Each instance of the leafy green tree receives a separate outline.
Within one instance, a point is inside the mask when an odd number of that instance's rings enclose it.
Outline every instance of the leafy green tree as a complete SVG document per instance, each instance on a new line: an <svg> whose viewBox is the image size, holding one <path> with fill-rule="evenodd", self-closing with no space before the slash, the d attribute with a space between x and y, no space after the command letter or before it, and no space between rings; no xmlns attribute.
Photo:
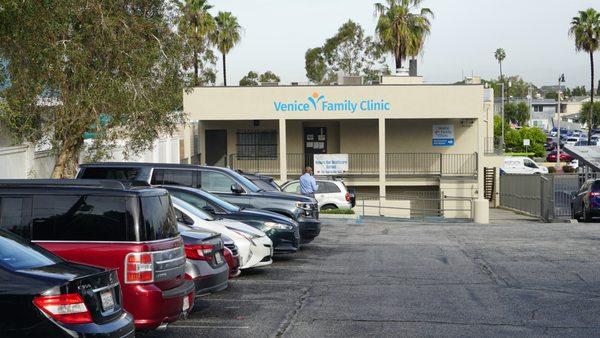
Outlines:
<svg viewBox="0 0 600 338"><path fill-rule="evenodd" d="M594 109L590 109L592 103L589 101L583 104L580 109L579 116L579 121L589 125L589 111L592 111L592 119L593 123L592 128L597 128L600 124L600 102L597 101L593 103L593 108Z"/></svg>
<svg viewBox="0 0 600 338"><path fill-rule="evenodd" d="M261 83L278 83L281 81L279 77L271 71L266 71L265 73L261 74L258 81Z"/></svg>
<svg viewBox="0 0 600 338"><path fill-rule="evenodd" d="M311 82L319 84L323 82L327 72L327 67L323 53L323 47L309 48L305 54L305 68L307 77Z"/></svg>
<svg viewBox="0 0 600 338"><path fill-rule="evenodd" d="M402 68L402 61L409 56L417 56L422 50L424 40L431 28L431 20L434 16L432 11L428 8L420 8L423 0L385 0L385 3L375 3L375 16L379 15L376 27L377 36L382 45L385 52L389 52L394 56L396 69ZM419 11L414 14L413 11Z"/></svg>
<svg viewBox="0 0 600 338"><path fill-rule="evenodd" d="M530 117L529 108L528 104L524 102L514 103L515 102L510 102L505 104L505 119L510 122L518 124L522 126L528 121Z"/></svg>
<svg viewBox="0 0 600 338"><path fill-rule="evenodd" d="M600 49L600 13L592 8L590 8L584 11L579 11L578 16L573 17L569 31L569 34L575 38L575 46L577 51L583 51L589 53L590 65L591 86L590 97L591 104L589 106L588 118L589 124L594 126L598 124L593 119L593 113L592 108L594 105L594 52ZM592 133L588 133L588 142L591 142Z"/></svg>
<svg viewBox="0 0 600 338"><path fill-rule="evenodd" d="M508 129L505 133L505 145L508 150L514 152L523 152L528 151L534 153L534 156L541 157L545 155L545 150L544 146L546 139L546 135L540 128L534 127L523 127L519 129ZM523 143L524 139L530 139L530 146L526 149Z"/></svg>
<svg viewBox="0 0 600 338"><path fill-rule="evenodd" d="M368 80L376 79L382 74L389 73L385 64L385 60L381 46L376 43L371 36L366 36L362 27L350 20L341 26L336 34L332 37L326 40L324 46L309 49L305 55L305 65L308 79L315 83L329 83L337 81L337 72L341 71L345 74L359 76L363 76Z"/></svg>
<svg viewBox="0 0 600 338"><path fill-rule="evenodd" d="M184 119L180 111L183 91L183 59L182 42L172 29L175 24L168 15L175 10L173 3L162 0L121 0L118 5L105 1L46 0L42 1L4 1L0 7L0 59L7 60L10 85L0 92L0 120L18 142L48 140L57 154L57 160L52 174L53 178L66 178L74 176L80 153L84 144L84 133L93 132L96 136L93 149L100 157L120 140L127 142L127 153L135 153L148 148L161 133L171 133Z"/></svg>
<svg viewBox="0 0 600 338"><path fill-rule="evenodd" d="M179 9L181 14L177 21L178 32L184 39L189 61L193 67L193 80L192 85L197 86L205 84L214 84L216 80L216 73L214 66L216 62L216 58L210 47L209 37L216 31L216 21L209 12L212 7L207 0L183 0L178 3Z"/></svg>
<svg viewBox="0 0 600 338"><path fill-rule="evenodd" d="M545 99L549 99L558 100L558 93L555 91L549 91L551 92L547 92L544 97Z"/></svg>
<svg viewBox="0 0 600 338"><path fill-rule="evenodd" d="M246 75L239 81L239 85L242 86L258 86L259 77L258 73L254 72L255 71L251 71Z"/></svg>
<svg viewBox="0 0 600 338"><path fill-rule="evenodd" d="M506 53L504 49L502 48L498 48L495 52L494 56L497 61L498 61L500 70L500 81L502 81L503 80L502 63L506 57Z"/></svg>
<svg viewBox="0 0 600 338"><path fill-rule="evenodd" d="M578 86L574 88L571 93L573 97L574 96L584 96L588 95L588 93L585 87L586 86Z"/></svg>
<svg viewBox="0 0 600 338"><path fill-rule="evenodd" d="M212 40L222 55L223 74L224 86L227 86L226 69L226 56L231 50L236 45L241 41L242 28L239 24L237 18L229 12L219 12L215 19L217 26L216 30L212 36Z"/></svg>
<svg viewBox="0 0 600 338"><path fill-rule="evenodd" d="M502 117L498 115L495 115L494 118L494 137L498 139L501 139L502 135Z"/></svg>
<svg viewBox="0 0 600 338"><path fill-rule="evenodd" d="M505 97L524 98L529 94L530 88L532 96L540 90L537 87L531 83L526 81L519 76L511 76L507 78L504 75L505 79ZM487 85L494 90L495 97L501 97L502 93L501 85L502 81L494 79L492 80L485 80L481 82ZM510 81L510 87L507 85Z"/></svg>

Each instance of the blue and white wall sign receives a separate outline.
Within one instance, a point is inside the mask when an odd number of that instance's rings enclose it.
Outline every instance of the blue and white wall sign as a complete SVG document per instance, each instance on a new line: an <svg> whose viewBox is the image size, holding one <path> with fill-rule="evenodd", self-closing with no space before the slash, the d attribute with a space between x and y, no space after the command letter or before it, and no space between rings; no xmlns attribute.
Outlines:
<svg viewBox="0 0 600 338"><path fill-rule="evenodd" d="M306 100L282 101L273 101L275 112L307 112L311 111L320 112L348 112L352 113L361 112L384 111L391 111L391 103L388 102L382 99L371 99L367 98L353 99L348 98L340 101L332 101L327 99L325 95L322 95L317 92L313 92Z"/></svg>
<svg viewBox="0 0 600 338"><path fill-rule="evenodd" d="M454 131L454 126L451 124L446 124L444 125L433 125L432 145L435 147L453 146L455 144Z"/></svg>

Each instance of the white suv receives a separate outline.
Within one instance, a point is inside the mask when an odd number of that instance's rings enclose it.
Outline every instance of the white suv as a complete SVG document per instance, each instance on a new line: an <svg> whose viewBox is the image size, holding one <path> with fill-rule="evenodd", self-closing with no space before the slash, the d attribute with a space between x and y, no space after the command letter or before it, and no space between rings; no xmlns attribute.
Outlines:
<svg viewBox="0 0 600 338"><path fill-rule="evenodd" d="M321 210L342 209L352 209L351 197L343 181L324 179L320 179L316 178L318 189L315 197ZM284 192L301 194L299 180L293 180L285 183L280 189Z"/></svg>

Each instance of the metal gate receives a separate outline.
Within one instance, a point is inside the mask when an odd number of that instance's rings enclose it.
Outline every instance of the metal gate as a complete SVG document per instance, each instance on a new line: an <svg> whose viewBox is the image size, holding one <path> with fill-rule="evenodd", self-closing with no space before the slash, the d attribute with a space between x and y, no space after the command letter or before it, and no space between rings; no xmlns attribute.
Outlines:
<svg viewBox="0 0 600 338"><path fill-rule="evenodd" d="M587 179L597 179L597 173L587 173L583 174L557 174L535 175L520 174L500 175L500 204L501 206L513 209L538 217L545 221L550 222L555 220L571 218L571 205L572 193L579 190L581 186Z"/></svg>

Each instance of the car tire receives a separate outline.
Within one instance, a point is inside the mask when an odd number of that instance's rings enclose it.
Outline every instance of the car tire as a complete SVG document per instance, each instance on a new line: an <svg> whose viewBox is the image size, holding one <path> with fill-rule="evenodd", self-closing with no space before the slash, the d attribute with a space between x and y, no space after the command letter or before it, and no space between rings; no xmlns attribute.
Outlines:
<svg viewBox="0 0 600 338"><path fill-rule="evenodd" d="M327 204L323 206L322 205L321 210L334 210L339 208L335 205L331 204Z"/></svg>
<svg viewBox="0 0 600 338"><path fill-rule="evenodd" d="M593 222L592 221L591 212L586 210L584 205L582 208L583 218L585 223Z"/></svg>

